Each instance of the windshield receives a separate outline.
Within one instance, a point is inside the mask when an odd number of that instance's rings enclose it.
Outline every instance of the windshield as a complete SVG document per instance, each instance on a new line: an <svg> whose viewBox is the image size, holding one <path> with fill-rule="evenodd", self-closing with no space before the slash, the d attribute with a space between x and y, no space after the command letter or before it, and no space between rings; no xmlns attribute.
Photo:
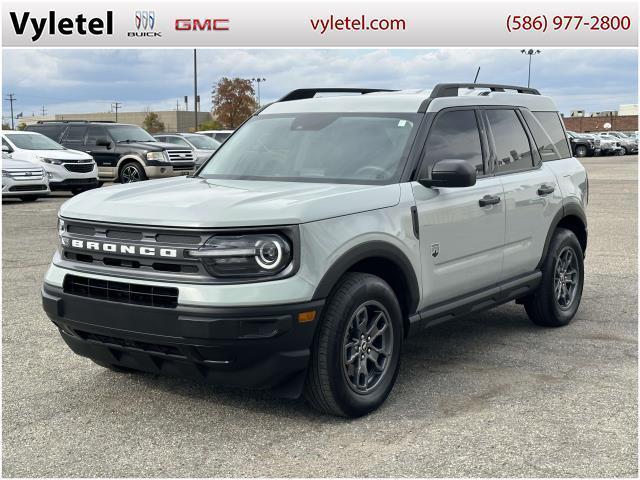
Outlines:
<svg viewBox="0 0 640 480"><path fill-rule="evenodd" d="M37 133L29 133L27 134L6 134L6 136L17 148L27 150L64 150L64 147L44 135Z"/></svg>
<svg viewBox="0 0 640 480"><path fill-rule="evenodd" d="M120 126L108 126L108 132L116 143L128 141L135 142L156 142L157 140L152 137L149 133L140 127L133 125L124 125Z"/></svg>
<svg viewBox="0 0 640 480"><path fill-rule="evenodd" d="M198 149L209 150L216 150L221 144L221 143L210 137L203 135L185 135L184 138L190 142L194 147Z"/></svg>
<svg viewBox="0 0 640 480"><path fill-rule="evenodd" d="M207 178L218 178L263 180L377 184L393 182L399 179L420 118L420 114L328 113L304 113L300 114L262 115L254 117L224 143L198 175Z"/></svg>

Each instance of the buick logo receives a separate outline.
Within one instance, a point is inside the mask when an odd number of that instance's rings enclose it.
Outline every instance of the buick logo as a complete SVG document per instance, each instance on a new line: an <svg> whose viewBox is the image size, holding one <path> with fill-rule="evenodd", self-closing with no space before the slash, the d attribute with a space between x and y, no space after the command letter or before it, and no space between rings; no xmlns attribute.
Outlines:
<svg viewBox="0 0 640 480"><path fill-rule="evenodd" d="M155 11L135 11L135 25L137 30L153 30L155 25Z"/></svg>

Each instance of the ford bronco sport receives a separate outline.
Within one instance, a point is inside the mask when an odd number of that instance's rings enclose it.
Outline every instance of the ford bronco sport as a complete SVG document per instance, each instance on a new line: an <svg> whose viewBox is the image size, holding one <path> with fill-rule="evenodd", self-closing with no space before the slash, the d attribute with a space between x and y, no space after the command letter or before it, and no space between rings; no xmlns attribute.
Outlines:
<svg viewBox="0 0 640 480"><path fill-rule="evenodd" d="M399 371L401 347L406 337L425 327L515 300L537 326L556 327L567 325L577 312L583 288L588 182L584 167L571 156L566 133L554 102L532 88L482 84L438 84L430 91L378 91L370 89L300 89L261 109L240 127L193 176L96 190L66 202L59 211L59 248L45 277L43 307L71 349L104 367L180 375L231 386L269 388L286 397L305 396L313 407L336 415L359 416L378 408L390 393Z"/></svg>

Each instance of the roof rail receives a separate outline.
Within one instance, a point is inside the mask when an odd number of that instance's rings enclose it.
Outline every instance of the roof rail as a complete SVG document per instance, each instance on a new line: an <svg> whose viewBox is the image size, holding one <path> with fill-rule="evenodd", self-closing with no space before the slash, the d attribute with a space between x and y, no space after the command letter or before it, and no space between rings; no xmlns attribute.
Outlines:
<svg viewBox="0 0 640 480"><path fill-rule="evenodd" d="M364 94L376 92L391 92L397 90L364 88L305 88L301 89L297 89L290 92L276 102L281 102L313 98L318 93L355 93Z"/></svg>
<svg viewBox="0 0 640 480"><path fill-rule="evenodd" d="M115 121L109 120L85 120L79 119L77 120L39 120L36 122L37 124L54 123L116 123Z"/></svg>
<svg viewBox="0 0 640 480"><path fill-rule="evenodd" d="M435 86L431 92L430 98L451 97L459 96L458 89L462 88L471 89L488 89L492 92L503 92L506 90L514 90L518 93L540 95L540 92L536 89L528 87L517 86L496 84L472 83L442 83Z"/></svg>

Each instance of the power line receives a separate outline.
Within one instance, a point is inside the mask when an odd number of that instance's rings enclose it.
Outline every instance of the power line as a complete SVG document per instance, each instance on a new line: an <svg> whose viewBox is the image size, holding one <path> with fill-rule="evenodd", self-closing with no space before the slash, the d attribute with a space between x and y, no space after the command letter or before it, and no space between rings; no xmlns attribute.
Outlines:
<svg viewBox="0 0 640 480"><path fill-rule="evenodd" d="M12 130L15 129L14 122L13 102L16 101L15 96L15 94L12 93L7 95L9 96L5 99L10 102L11 120L11 126Z"/></svg>

